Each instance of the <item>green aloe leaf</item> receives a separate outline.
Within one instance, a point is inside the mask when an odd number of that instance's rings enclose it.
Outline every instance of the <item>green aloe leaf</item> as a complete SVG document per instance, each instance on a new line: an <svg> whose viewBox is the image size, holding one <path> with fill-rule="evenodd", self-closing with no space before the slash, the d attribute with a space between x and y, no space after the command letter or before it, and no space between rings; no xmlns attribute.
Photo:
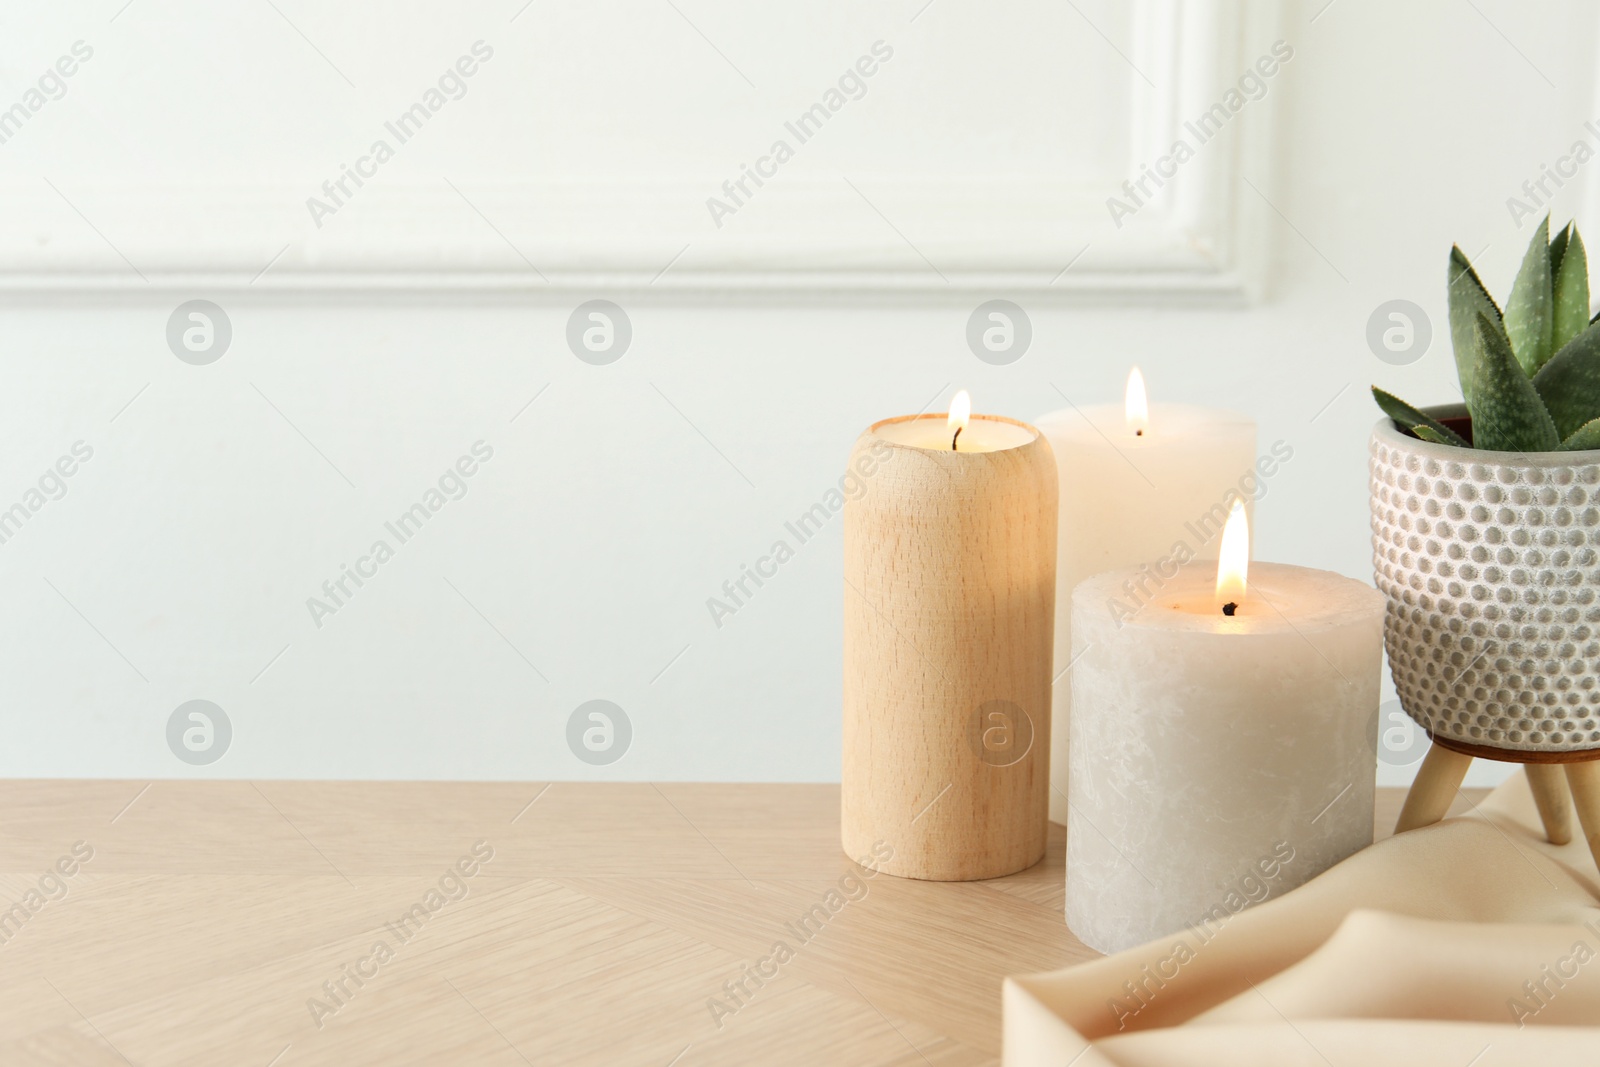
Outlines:
<svg viewBox="0 0 1600 1067"><path fill-rule="evenodd" d="M1554 422L1558 432L1564 437L1573 433L1590 420L1600 416L1600 325L1590 324L1546 363L1534 377L1533 384Z"/></svg>
<svg viewBox="0 0 1600 1067"><path fill-rule="evenodd" d="M1561 258L1557 261L1555 243L1551 245L1554 283L1553 310L1552 353L1558 352L1573 338L1582 333L1589 321L1589 297L1587 259L1582 239L1574 225L1570 224L1562 232L1562 237L1570 236L1564 243Z"/></svg>
<svg viewBox="0 0 1600 1067"><path fill-rule="evenodd" d="M1399 424L1411 428L1414 433L1426 440L1435 440L1439 443L1455 445L1459 447L1471 447L1468 442L1446 426L1392 394L1374 386L1372 392L1380 409ZM1428 430L1433 436L1425 436L1421 430Z"/></svg>
<svg viewBox="0 0 1600 1067"><path fill-rule="evenodd" d="M1570 221L1555 237L1551 238L1548 249L1552 279L1559 277L1560 266L1573 230L1573 225Z"/></svg>
<svg viewBox="0 0 1600 1067"><path fill-rule="evenodd" d="M1474 393L1474 333L1477 316L1481 314L1489 318L1501 335L1505 337L1501 312L1459 246L1452 246L1447 274L1450 330L1461 390L1470 407Z"/></svg>
<svg viewBox="0 0 1600 1067"><path fill-rule="evenodd" d="M1503 319L1504 327L1517 361L1530 378L1552 356L1553 298L1547 215L1535 232L1513 285Z"/></svg>
<svg viewBox="0 0 1600 1067"><path fill-rule="evenodd" d="M1539 394L1516 360L1512 350L1490 320L1480 313L1475 332L1475 396L1470 408L1473 420L1474 446L1478 449L1519 452L1557 451L1562 440ZM1541 253L1541 260L1548 268L1548 261Z"/></svg>
<svg viewBox="0 0 1600 1067"><path fill-rule="evenodd" d="M1572 451L1600 449L1600 417L1586 423L1562 442L1561 449L1565 451Z"/></svg>
<svg viewBox="0 0 1600 1067"><path fill-rule="evenodd" d="M1411 428L1413 434L1421 440L1439 444L1460 446L1460 438L1453 440L1436 431L1430 426L1426 424L1418 424Z"/></svg>

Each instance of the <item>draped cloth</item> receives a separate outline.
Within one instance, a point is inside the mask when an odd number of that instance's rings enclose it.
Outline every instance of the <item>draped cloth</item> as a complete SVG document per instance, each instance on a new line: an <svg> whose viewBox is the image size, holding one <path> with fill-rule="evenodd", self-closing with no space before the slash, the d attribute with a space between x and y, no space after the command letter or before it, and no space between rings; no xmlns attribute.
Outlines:
<svg viewBox="0 0 1600 1067"><path fill-rule="evenodd" d="M1547 843L1524 776L1519 772L1470 813L1376 843L1280 898L1128 951L1061 971L1007 978L1002 992L1005 1067L1387 1067L1494 1067L1505 1064L1600 1064L1600 874L1574 820L1575 841L1559 847Z"/></svg>

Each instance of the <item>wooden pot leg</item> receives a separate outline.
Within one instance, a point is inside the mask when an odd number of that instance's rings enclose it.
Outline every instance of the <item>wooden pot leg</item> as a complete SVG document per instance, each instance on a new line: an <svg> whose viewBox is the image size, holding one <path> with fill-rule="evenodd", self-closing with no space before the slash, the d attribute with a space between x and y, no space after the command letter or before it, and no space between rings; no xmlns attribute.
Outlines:
<svg viewBox="0 0 1600 1067"><path fill-rule="evenodd" d="M1591 853L1600 865L1600 760L1565 764L1566 774L1581 827Z"/></svg>
<svg viewBox="0 0 1600 1067"><path fill-rule="evenodd" d="M1548 839L1552 844L1566 845L1573 837L1571 797L1565 774L1560 765L1528 763L1523 766Z"/></svg>
<svg viewBox="0 0 1600 1067"><path fill-rule="evenodd" d="M1405 801L1395 829L1397 834L1439 822L1444 817L1455 798L1473 758L1434 744L1426 755Z"/></svg>

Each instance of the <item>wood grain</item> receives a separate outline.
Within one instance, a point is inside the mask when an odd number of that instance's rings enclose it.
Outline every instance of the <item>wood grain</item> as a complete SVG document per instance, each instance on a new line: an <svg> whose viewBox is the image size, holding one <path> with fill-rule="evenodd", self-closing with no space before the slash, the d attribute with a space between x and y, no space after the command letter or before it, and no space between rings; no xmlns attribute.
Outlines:
<svg viewBox="0 0 1600 1067"><path fill-rule="evenodd" d="M1596 861L1600 865L1600 761L1565 764L1566 775L1578 821L1590 850Z"/></svg>
<svg viewBox="0 0 1600 1067"><path fill-rule="evenodd" d="M860 436L849 469L861 472L864 490L844 504L843 839L848 854L891 874L933 880L988 879L1035 865L1046 850L1058 482L1050 445L1036 429L1026 444L989 452L939 451L894 443L877 434L882 422ZM1019 422L982 415L977 421Z"/></svg>
<svg viewBox="0 0 1600 1067"><path fill-rule="evenodd" d="M1565 772L1560 765L1542 763L1524 764L1524 771L1548 839L1552 844L1565 845L1571 841L1573 833L1573 820L1572 799Z"/></svg>
<svg viewBox="0 0 1600 1067"><path fill-rule="evenodd" d="M1394 832L1399 833L1430 825L1443 818L1459 795L1461 785L1473 759L1445 745L1432 744L1426 754L1398 817Z"/></svg>
<svg viewBox="0 0 1600 1067"><path fill-rule="evenodd" d="M747 1065L753 1063L966 1067L997 1062L1000 978L1094 959L1062 922L1065 828L1051 824L1045 861L1006 879L946 883L866 876L838 848L839 787L828 785L16 781L0 783L0 900L20 903L79 841L94 852L26 919L0 926L0 1063L25 1067L122 1065L529 1064ZM714 1014L708 1005L783 940L793 953L728 1013ZM342 977L350 993L319 1024L307 1002ZM1380 790L1377 832L1385 837L1400 804L1400 790ZM382 940L392 955L358 986L348 977ZM419 902L428 918L402 942L391 925ZM474 873L447 895L439 881L466 858ZM792 929L807 914L815 927L803 942ZM493 859L470 863L475 843Z"/></svg>

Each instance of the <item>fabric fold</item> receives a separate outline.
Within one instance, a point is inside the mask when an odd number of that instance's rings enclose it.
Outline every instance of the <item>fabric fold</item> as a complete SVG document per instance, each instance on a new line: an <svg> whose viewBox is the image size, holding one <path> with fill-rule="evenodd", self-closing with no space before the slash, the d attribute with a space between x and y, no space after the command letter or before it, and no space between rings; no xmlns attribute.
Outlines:
<svg viewBox="0 0 1600 1067"><path fill-rule="evenodd" d="M1514 1058L1483 1057L1481 1066L1583 1050L1589 1061L1600 1059L1600 875L1583 841L1555 847L1545 840L1524 776L1518 773L1469 814L1377 843L1288 894L1222 921L1202 924L1120 954L1062 971L1006 979L1004 997L1004 1062L1015 1067L1072 1062L1082 1065L1360 1063L1364 1066L1439 1062L1462 1067L1488 1045ZM1457 1060L1438 1050L1464 1048L1482 1036L1484 1041Z"/></svg>

